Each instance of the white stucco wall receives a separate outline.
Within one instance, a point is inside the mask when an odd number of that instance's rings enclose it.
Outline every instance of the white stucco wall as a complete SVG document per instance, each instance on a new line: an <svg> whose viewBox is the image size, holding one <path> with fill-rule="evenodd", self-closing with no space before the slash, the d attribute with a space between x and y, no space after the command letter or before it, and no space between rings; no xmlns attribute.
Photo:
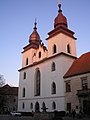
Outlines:
<svg viewBox="0 0 90 120"><path fill-rule="evenodd" d="M56 110L63 111L61 110L65 110L65 90L64 81L63 77L64 75L70 67L74 60L75 59L73 58L76 57L76 46L75 39L61 33L59 33L59 34L49 39L48 40L48 51L44 50L46 51L43 50L42 46L39 46L39 49L35 50L36 49L30 49L22 54L22 68L26 67L25 62L26 64L26 59L28 56L29 62L28 66L29 65L33 65L21 70L20 71L19 88L18 105L18 111L32 111L30 108L30 104L32 101L33 105L33 111L35 111L35 104L38 100L38 102L40 106L40 111L42 111L42 104L44 101L47 108L48 108L47 111L54 111L52 108L52 106L53 100L56 104ZM36 68L39 68L41 75L41 89L40 96L34 96L34 94L35 74ZM51 94L51 85L54 81L56 85L56 94ZM55 71L52 72L51 70L51 66L54 61L56 67ZM52 54L54 44L55 44L57 48L57 52L54 54ZM70 44L71 54L67 53L67 44ZM26 92L25 97L22 97L22 91L24 87ZM26 73L26 79L23 80L23 75L25 71ZM22 105L23 101L25 103L25 107L26 108L22 109ZM63 54L57 55L55 55L62 52L68 54L68 55ZM39 59L38 55L40 51L41 52L41 56ZM33 56L34 54L35 52L35 56ZM75 56L71 57L69 56ZM36 62L36 66L35 64ZM51 57L52 56L54 57ZM40 62L41 61L43 62Z"/></svg>
<svg viewBox="0 0 90 120"><path fill-rule="evenodd" d="M30 111L30 106L28 106L28 102L30 104L32 101L33 105L34 105L36 101L38 101L40 105L40 110L42 105L42 104L44 101L47 107L48 107L48 111L53 111L52 106L53 105L51 105L53 101L56 102L56 109L59 110L65 110L65 102L64 87L64 83L63 76L66 72L67 70L71 65L74 59L66 56L65 55L61 55L59 56L52 58L54 59L49 59L39 64L32 67L28 67L28 68L21 71L20 72L20 78L19 83L20 81L19 88L19 103L20 103L17 110L22 111L22 106L21 108L22 104L20 104L24 101L26 106L24 110L26 111L26 110ZM35 72L36 68L39 68L41 75L41 92L40 96L34 96L34 88ZM52 95L51 92L51 86L52 82L55 82L56 86L56 94ZM51 70L51 66L53 62L55 62L56 68L56 70L52 72ZM22 89L25 88L26 92L26 94L24 98L22 96ZM26 72L26 76L27 76L25 80L23 80L23 73ZM33 110L35 110L34 108Z"/></svg>
<svg viewBox="0 0 90 120"><path fill-rule="evenodd" d="M48 56L52 56L52 51L54 43L57 47L57 51L58 53L62 52L67 53L67 45L69 44L70 45L71 55L76 56L76 43L75 39L68 36L62 33L59 34L47 40L48 44Z"/></svg>
<svg viewBox="0 0 90 120"><path fill-rule="evenodd" d="M31 48L30 50L29 48L29 50L22 53L22 67L26 67L26 60L28 57L28 65L27 66L33 63L33 57L35 52L36 54L36 49Z"/></svg>

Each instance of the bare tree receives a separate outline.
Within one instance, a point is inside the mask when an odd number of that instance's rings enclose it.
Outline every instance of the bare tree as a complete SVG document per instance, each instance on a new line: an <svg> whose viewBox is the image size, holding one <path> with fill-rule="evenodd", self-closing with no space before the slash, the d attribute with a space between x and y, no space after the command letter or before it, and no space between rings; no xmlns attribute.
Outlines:
<svg viewBox="0 0 90 120"><path fill-rule="evenodd" d="M3 75L0 75L0 87L1 87L5 84L5 80Z"/></svg>

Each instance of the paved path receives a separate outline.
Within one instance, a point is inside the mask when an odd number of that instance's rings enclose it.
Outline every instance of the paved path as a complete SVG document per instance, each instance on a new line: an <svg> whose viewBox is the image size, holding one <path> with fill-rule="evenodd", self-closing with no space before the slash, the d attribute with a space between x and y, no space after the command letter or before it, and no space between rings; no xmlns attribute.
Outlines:
<svg viewBox="0 0 90 120"><path fill-rule="evenodd" d="M35 117L27 116L20 116L22 117L16 116L4 115L0 115L0 120L42 120L40 119ZM76 119L78 118L73 119L72 117L63 117L63 120L90 120L90 117L85 117L81 119Z"/></svg>
<svg viewBox="0 0 90 120"><path fill-rule="evenodd" d="M90 120L90 117L84 117L80 119L81 118L74 118L74 119L71 117L64 117L63 120Z"/></svg>
<svg viewBox="0 0 90 120"><path fill-rule="evenodd" d="M31 116L23 116L19 117L21 116L16 116L4 115L0 115L0 120L33 120Z"/></svg>

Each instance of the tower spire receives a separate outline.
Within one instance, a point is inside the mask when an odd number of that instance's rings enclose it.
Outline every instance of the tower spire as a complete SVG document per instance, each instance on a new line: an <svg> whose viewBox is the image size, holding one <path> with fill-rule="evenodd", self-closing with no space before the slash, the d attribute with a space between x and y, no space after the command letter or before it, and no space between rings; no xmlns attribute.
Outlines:
<svg viewBox="0 0 90 120"><path fill-rule="evenodd" d="M34 30L37 30L36 24L37 26L36 17L35 19L34 26Z"/></svg>
<svg viewBox="0 0 90 120"><path fill-rule="evenodd" d="M58 14L56 18L54 20L54 28L59 28L60 27L67 28L67 19L63 14L61 9L61 5L60 0L58 0L58 6L59 10L58 8Z"/></svg>
<svg viewBox="0 0 90 120"><path fill-rule="evenodd" d="M36 17L35 19L34 26L33 30L34 29L32 33L29 38L29 42L32 43L38 44L39 45L41 41L40 38L39 33L38 35L36 24L37 26Z"/></svg>
<svg viewBox="0 0 90 120"><path fill-rule="evenodd" d="M60 0L58 0L58 8L59 8L58 12L62 12L61 7Z"/></svg>

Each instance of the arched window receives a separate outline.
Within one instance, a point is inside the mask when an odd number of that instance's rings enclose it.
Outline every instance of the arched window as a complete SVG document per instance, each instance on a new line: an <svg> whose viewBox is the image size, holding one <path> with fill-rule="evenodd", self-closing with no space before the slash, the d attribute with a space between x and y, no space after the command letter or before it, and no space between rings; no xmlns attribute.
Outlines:
<svg viewBox="0 0 90 120"><path fill-rule="evenodd" d="M36 69L35 80L35 96L40 96L40 80L41 82L40 78L41 80L40 70L38 69Z"/></svg>
<svg viewBox="0 0 90 120"><path fill-rule="evenodd" d="M28 65L28 58L26 58L26 65Z"/></svg>
<svg viewBox="0 0 90 120"><path fill-rule="evenodd" d="M46 108L47 109L44 101L42 104L42 108L40 108L44 111L42 112L46 112Z"/></svg>
<svg viewBox="0 0 90 120"><path fill-rule="evenodd" d="M57 52L57 49L55 43L53 46L53 54Z"/></svg>
<svg viewBox="0 0 90 120"><path fill-rule="evenodd" d="M51 92L52 94L56 94L56 85L54 81L51 86Z"/></svg>
<svg viewBox="0 0 90 120"><path fill-rule="evenodd" d="M25 107L25 103L23 101L22 105L22 109L26 108Z"/></svg>
<svg viewBox="0 0 90 120"><path fill-rule="evenodd" d="M40 111L40 107L38 102L36 102L35 105L35 112L39 112Z"/></svg>
<svg viewBox="0 0 90 120"><path fill-rule="evenodd" d="M24 72L23 79L26 79L26 72Z"/></svg>
<svg viewBox="0 0 90 120"><path fill-rule="evenodd" d="M52 107L52 109L55 110L56 108L56 104L53 100Z"/></svg>
<svg viewBox="0 0 90 120"><path fill-rule="evenodd" d="M39 58L41 58L41 52L39 52Z"/></svg>
<svg viewBox="0 0 90 120"><path fill-rule="evenodd" d="M53 61L51 70L54 71L55 71L55 63Z"/></svg>
<svg viewBox="0 0 90 120"><path fill-rule="evenodd" d="M44 101L42 104L42 108L45 108L46 107Z"/></svg>
<svg viewBox="0 0 90 120"><path fill-rule="evenodd" d="M33 109L33 103L30 104L30 109Z"/></svg>
<svg viewBox="0 0 90 120"><path fill-rule="evenodd" d="M68 43L67 48L67 53L71 53L70 46Z"/></svg>
<svg viewBox="0 0 90 120"><path fill-rule="evenodd" d="M24 98L25 96L25 88L23 88L22 95Z"/></svg>

